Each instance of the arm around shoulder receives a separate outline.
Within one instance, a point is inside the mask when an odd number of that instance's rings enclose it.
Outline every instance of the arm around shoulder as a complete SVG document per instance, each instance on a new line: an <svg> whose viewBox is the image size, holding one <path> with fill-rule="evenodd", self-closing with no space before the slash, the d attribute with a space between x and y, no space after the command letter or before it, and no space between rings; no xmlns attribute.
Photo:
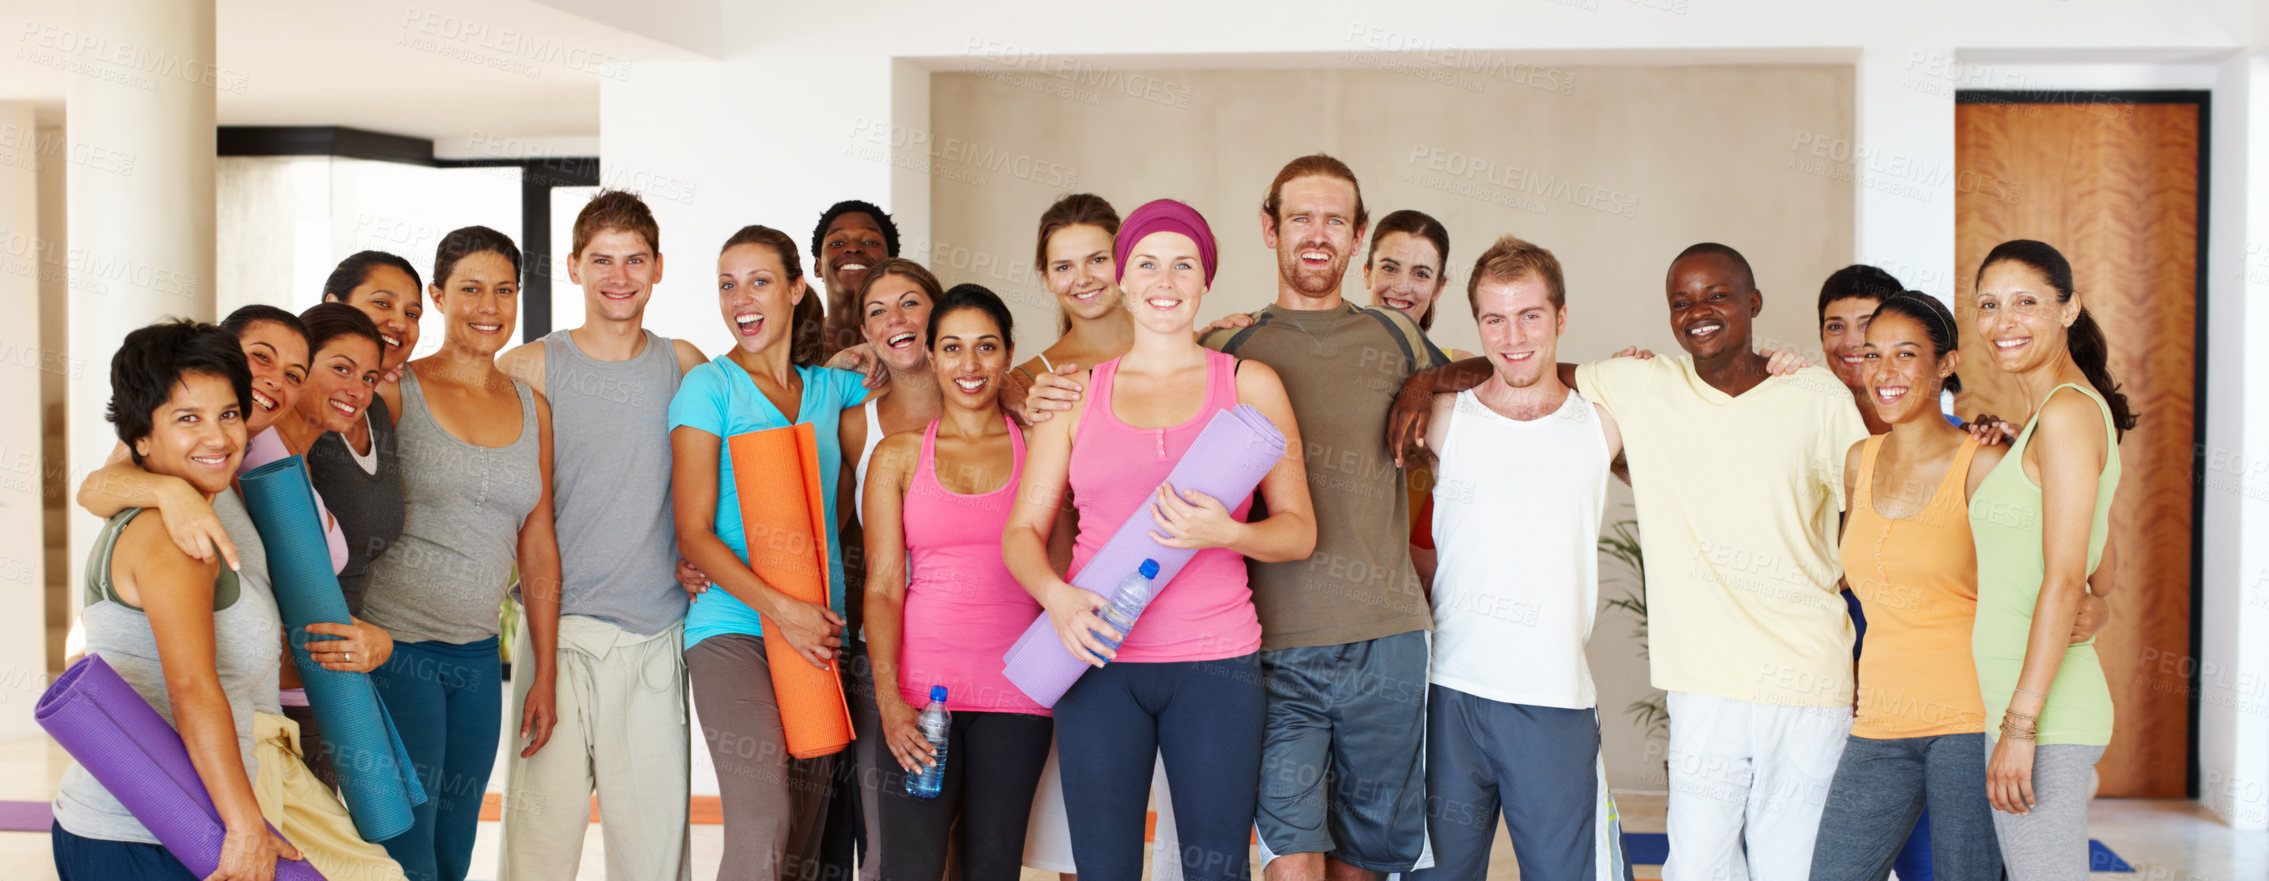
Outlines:
<svg viewBox="0 0 2269 881"><path fill-rule="evenodd" d="M526 384L539 394L548 393L545 381L547 360L544 342L540 339L515 346L497 358L497 368L509 378Z"/></svg>
<svg viewBox="0 0 2269 881"><path fill-rule="evenodd" d="M682 374L688 373L708 360L704 354L693 344L683 339L671 339L674 354Z"/></svg>

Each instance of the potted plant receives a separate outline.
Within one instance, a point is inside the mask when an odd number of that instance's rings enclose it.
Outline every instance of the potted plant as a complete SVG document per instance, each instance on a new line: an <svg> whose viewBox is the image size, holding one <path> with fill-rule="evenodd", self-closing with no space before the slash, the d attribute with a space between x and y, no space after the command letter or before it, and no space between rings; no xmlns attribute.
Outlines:
<svg viewBox="0 0 2269 881"><path fill-rule="evenodd" d="M1639 540L1637 523L1633 518L1614 521L1598 541L1598 548L1630 571L1629 579L1621 595L1606 600L1609 607L1628 612L1636 618L1635 635L1639 641L1641 658L1647 657L1648 609L1646 600L1643 553ZM1666 692L1650 689L1650 697L1631 702L1625 710L1644 729L1650 741L1667 738L1669 723Z"/></svg>

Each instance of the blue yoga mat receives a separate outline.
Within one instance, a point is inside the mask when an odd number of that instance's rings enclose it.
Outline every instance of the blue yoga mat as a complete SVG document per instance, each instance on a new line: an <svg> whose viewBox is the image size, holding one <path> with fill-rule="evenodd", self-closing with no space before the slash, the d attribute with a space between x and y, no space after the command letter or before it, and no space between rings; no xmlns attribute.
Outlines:
<svg viewBox="0 0 2269 881"><path fill-rule="evenodd" d="M217 868L227 830L179 735L133 686L123 680L99 655L90 655L67 669L40 698L33 713L38 723L196 877L210 876ZM277 861L275 877L280 881L322 881L322 875L304 861Z"/></svg>
<svg viewBox="0 0 2269 881"><path fill-rule="evenodd" d="M406 832L413 823L412 809L428 797L368 674L339 672L322 668L304 647L310 623L352 623L349 610L331 565L325 533L302 457L289 456L245 473L238 479L244 501L265 545L268 567L279 612L288 630L290 649L344 799L358 832L368 841L381 842Z"/></svg>

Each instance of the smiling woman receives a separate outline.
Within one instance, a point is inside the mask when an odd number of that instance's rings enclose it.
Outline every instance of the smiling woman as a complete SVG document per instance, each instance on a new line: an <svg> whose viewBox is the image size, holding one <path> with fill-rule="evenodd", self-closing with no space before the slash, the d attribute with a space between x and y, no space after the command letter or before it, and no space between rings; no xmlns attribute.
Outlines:
<svg viewBox="0 0 2269 881"><path fill-rule="evenodd" d="M716 764L725 829L727 878L773 878L789 867L814 865L817 824L827 803L827 776L837 758L791 759L768 669L767 628L807 662L824 669L842 644L844 576L837 512L841 413L869 396L856 373L795 363L797 305L810 297L795 242L776 228L752 225L737 231L720 250L716 277L719 317L734 337L732 350L687 372L671 404L672 502L680 554L715 584L688 610L685 626L686 664L704 735ZM826 604L798 601L769 585L752 571L728 437L797 424L814 426L825 511L829 596Z"/></svg>
<svg viewBox="0 0 2269 881"><path fill-rule="evenodd" d="M522 756L533 755L547 743L554 718L560 571L551 497L551 414L544 398L498 369L494 359L510 340L518 312L520 253L510 238L478 225L453 231L440 241L429 295L444 336L439 352L406 364L401 379L400 453L404 517L400 542L371 566L364 615L398 637L395 654L372 674L412 761L475 793L486 787L499 733L500 675L497 609L517 572L533 650L530 693L521 715ZM411 830L384 843L412 877L463 878L469 864L480 807L478 798L441 798L437 807L420 810Z"/></svg>
<svg viewBox="0 0 2269 881"><path fill-rule="evenodd" d="M95 563L87 572L83 618L88 654L99 656L168 718L180 736L228 833L215 879L267 878L279 859L298 858L299 852L265 824L251 782L254 704L273 691L284 630L264 582L248 587L217 561L189 556L167 538L165 524L131 507L110 518L96 541ZM233 503L229 488L245 447L244 402L250 395L251 374L237 338L218 327L180 322L145 327L129 334L112 361L109 417L136 467L183 482L211 504ZM65 773L55 805L53 841L57 874L67 881L98 878L177 878L187 874L144 824L76 762Z"/></svg>

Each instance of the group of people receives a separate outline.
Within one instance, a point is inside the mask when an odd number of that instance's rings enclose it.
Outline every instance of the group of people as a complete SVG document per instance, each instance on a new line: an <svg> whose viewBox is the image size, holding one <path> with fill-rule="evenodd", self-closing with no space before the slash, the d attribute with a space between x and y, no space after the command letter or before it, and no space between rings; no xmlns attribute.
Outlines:
<svg viewBox="0 0 2269 881"><path fill-rule="evenodd" d="M656 220L634 193L602 191L577 216L568 266L587 308L582 325L513 347L522 255L503 233L471 226L442 238L427 285L406 259L374 251L348 257L305 313L246 306L218 327L171 321L133 331L111 363L119 453L81 489L80 505L108 519L88 569L83 638L177 727L228 830L218 879L268 879L278 858L307 858L329 878L464 879L502 731L501 609L516 609L500 876L514 880L574 877L595 792L609 878L688 878L688 721L696 714L720 784L725 879L998 880L1032 867L1100 881L1139 880L1154 794L1160 877L1246 878L1256 839L1270 881L1485 878L1501 816L1523 878L1627 878L1585 650L1598 604L1597 547L1611 474L1631 483L1643 549L1653 685L1669 692L1667 877L1882 879L1927 806L1930 857L1940 878L2084 878L2090 771L2111 736L2111 702L2089 639L2105 618L2098 569L2129 411L2064 256L2039 241L2005 242L1977 270L1975 332L2030 409L1962 427L1941 412L1961 359L1954 313L1869 266L1838 271L1818 299L1825 367L1755 349L1750 325L1764 305L1747 260L1725 244L1694 244L1668 263L1665 305L1682 354L1560 363L1569 297L1552 251L1506 235L1463 273L1480 349L1456 360L1427 336L1451 274L1448 230L1418 210L1371 220L1353 170L1322 153L1293 159L1270 181L1256 219L1279 272L1271 306L1200 324L1221 251L1207 218L1171 199L1120 212L1095 194L1063 196L1039 218L1036 263L1062 310L1057 339L1022 351L1002 298L897 257L897 229L879 206L847 200L823 214L807 246L766 225L740 228L719 249L716 306L732 344L714 357L642 326L664 263ZM231 484L241 469L302 455L353 623L313 625L304 646L325 669L370 673L428 795L408 832L372 845L356 836L284 644L259 535ZM800 600L751 571L729 437L803 423L815 430L822 481L828 597ZM56 799L55 860L63 879L193 877L98 783L74 765ZM1154 517L1153 541L1196 553L1123 634L1073 579L1122 523ZM1253 407L1288 440L1252 498L1214 498L1166 481L1215 413ZM768 671L775 662L840 669L857 737L840 755L792 758ZM1002 654L1043 614L1066 650L1092 667L1050 708L1006 679ZM933 686L947 687L951 742L937 798L909 796L903 780L940 760L916 719ZM1367 307L1340 292L1359 249ZM409 354L439 318L439 350Z"/></svg>

